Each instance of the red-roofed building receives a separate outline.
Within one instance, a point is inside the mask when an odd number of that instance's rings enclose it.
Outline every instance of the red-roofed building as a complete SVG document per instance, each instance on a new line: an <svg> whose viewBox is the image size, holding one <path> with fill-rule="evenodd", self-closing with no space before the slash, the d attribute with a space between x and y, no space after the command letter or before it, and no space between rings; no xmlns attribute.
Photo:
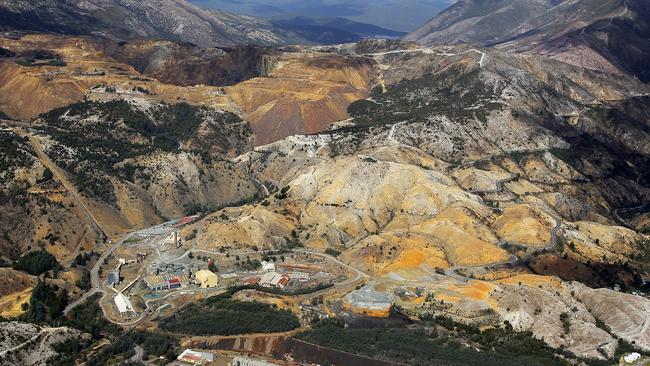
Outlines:
<svg viewBox="0 0 650 366"><path fill-rule="evenodd" d="M169 287L171 289L180 288L181 286L181 281L177 278L173 278L168 281Z"/></svg>
<svg viewBox="0 0 650 366"><path fill-rule="evenodd" d="M165 274L161 275L155 275L147 276L143 279L148 288L154 291L160 291L174 289L182 287L188 283L189 283L189 279L187 275L184 274L180 275L176 275Z"/></svg>
<svg viewBox="0 0 650 366"><path fill-rule="evenodd" d="M197 217L198 216L190 216L179 219L177 222L173 227L178 228L179 228L194 221Z"/></svg>
<svg viewBox="0 0 650 366"><path fill-rule="evenodd" d="M254 285L258 283L259 282L259 278L257 277L250 277L243 280L243 284L248 285Z"/></svg>
<svg viewBox="0 0 650 366"><path fill-rule="evenodd" d="M282 276L278 282L277 286L280 288L283 288L287 286L290 280L290 277L287 275L282 275Z"/></svg>
<svg viewBox="0 0 650 366"><path fill-rule="evenodd" d="M214 356L212 353L204 352L200 352L194 351L190 349L186 349L184 352L179 355L177 359L182 362L193 364L197 364L201 365L215 361L214 360Z"/></svg>

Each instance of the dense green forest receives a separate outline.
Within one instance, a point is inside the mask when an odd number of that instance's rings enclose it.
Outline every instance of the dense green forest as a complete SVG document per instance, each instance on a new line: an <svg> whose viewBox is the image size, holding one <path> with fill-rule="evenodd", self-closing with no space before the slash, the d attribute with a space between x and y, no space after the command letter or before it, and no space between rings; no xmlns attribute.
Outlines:
<svg viewBox="0 0 650 366"><path fill-rule="evenodd" d="M26 253L17 259L12 267L16 270L24 271L33 275L39 275L51 270L58 270L62 268L54 256L45 250L39 250Z"/></svg>
<svg viewBox="0 0 650 366"><path fill-rule="evenodd" d="M69 300L67 291L41 281L40 280L32 291L29 303L25 313L21 316L21 320L35 324L57 322L61 321L63 311Z"/></svg>
<svg viewBox="0 0 650 366"><path fill-rule="evenodd" d="M405 362L411 365L436 365L517 366L521 365L540 366L561 366L566 364L554 356L552 352L548 352L543 342L536 342L527 337L523 337L496 345L497 349L484 349L479 351L460 342L454 338L445 336L439 337L421 330L399 329L346 329L335 327L322 327L299 334L298 338L312 343L366 356L399 362Z"/></svg>
<svg viewBox="0 0 650 366"><path fill-rule="evenodd" d="M103 313L100 307L97 303L101 297L101 294L97 294L90 298L84 303L77 306L70 311L69 320L67 324L72 327L80 330L91 335L94 340L107 336L116 336L120 331L119 327L109 322L104 318Z"/></svg>
<svg viewBox="0 0 650 366"><path fill-rule="evenodd" d="M160 328L167 331L196 335L229 335L253 333L268 333L288 331L300 327L300 322L294 314L287 310L279 310L273 306L254 302L245 302L233 300L230 294L223 294L203 300L198 304L193 304L176 313L171 317L164 320L160 323Z"/></svg>

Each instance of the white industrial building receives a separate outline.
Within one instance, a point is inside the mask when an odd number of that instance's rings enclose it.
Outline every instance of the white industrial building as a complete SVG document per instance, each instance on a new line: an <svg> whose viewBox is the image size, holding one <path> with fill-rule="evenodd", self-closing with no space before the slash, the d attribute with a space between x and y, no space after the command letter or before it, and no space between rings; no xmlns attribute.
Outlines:
<svg viewBox="0 0 650 366"><path fill-rule="evenodd" d="M288 275L291 280L295 280L300 281L302 282L307 281L310 279L310 274L305 272L301 272L293 271L294 272L289 272Z"/></svg>
<svg viewBox="0 0 650 366"><path fill-rule="evenodd" d="M268 261L261 261L261 263L262 271L267 272L272 272L276 270L276 268L274 262Z"/></svg>
<svg viewBox="0 0 650 366"><path fill-rule="evenodd" d="M279 366L278 364L269 362L268 361L253 359L248 357L240 356L236 356L233 360L231 366Z"/></svg>
<svg viewBox="0 0 650 366"><path fill-rule="evenodd" d="M127 296L120 292L119 294L118 292L114 298L114 301L121 315L122 314L135 313L135 311L130 301Z"/></svg>
<svg viewBox="0 0 650 366"><path fill-rule="evenodd" d="M266 287L273 287L284 288L289 282L290 278L286 275L282 275L276 272L268 272L261 276L259 281L259 285Z"/></svg>
<svg viewBox="0 0 650 366"><path fill-rule="evenodd" d="M180 246L181 242L180 240L178 230L177 232L176 230L172 232L160 242L161 245L165 245L170 244L177 248Z"/></svg>
<svg viewBox="0 0 650 366"><path fill-rule="evenodd" d="M214 361L214 354L207 352L202 352L194 351L190 349L187 349L181 353L177 358L179 361L187 363L201 365L209 363Z"/></svg>

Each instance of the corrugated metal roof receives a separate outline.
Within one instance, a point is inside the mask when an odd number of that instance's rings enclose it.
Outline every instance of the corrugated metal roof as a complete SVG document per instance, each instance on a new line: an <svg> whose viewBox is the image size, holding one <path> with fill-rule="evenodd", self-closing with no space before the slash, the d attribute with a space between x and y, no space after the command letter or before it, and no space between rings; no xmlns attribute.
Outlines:
<svg viewBox="0 0 650 366"><path fill-rule="evenodd" d="M166 279L159 275L155 275L153 276L148 276L144 278L144 280L148 287L159 287L166 284Z"/></svg>
<svg viewBox="0 0 650 366"><path fill-rule="evenodd" d="M214 354L207 352L202 352L194 351L190 349L187 349L181 353L177 358L179 360L185 360L189 361L196 362L204 360L208 362L214 362Z"/></svg>
<svg viewBox="0 0 650 366"><path fill-rule="evenodd" d="M133 307L130 301L126 296L121 293L119 293L114 297L114 301L120 313L135 312Z"/></svg>
<svg viewBox="0 0 650 366"><path fill-rule="evenodd" d="M189 277L185 274L180 275L176 276L177 275L162 274L164 275L153 275L145 277L144 280L147 286L151 288L156 288L173 284L180 284L189 282Z"/></svg>
<svg viewBox="0 0 650 366"><path fill-rule="evenodd" d="M260 282L261 285L284 286L288 283L290 278L286 275L282 275L276 272L268 272L261 277Z"/></svg>

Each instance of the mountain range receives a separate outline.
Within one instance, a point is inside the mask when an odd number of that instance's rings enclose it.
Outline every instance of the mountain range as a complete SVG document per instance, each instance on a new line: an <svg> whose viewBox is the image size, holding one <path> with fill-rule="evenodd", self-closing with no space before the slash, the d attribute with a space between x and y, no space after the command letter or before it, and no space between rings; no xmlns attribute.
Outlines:
<svg viewBox="0 0 650 366"><path fill-rule="evenodd" d="M185 0L39 0L31 2L16 0L2 0L0 4L0 30L33 31L80 35L101 35L120 40L128 40L142 38L161 39L191 43L203 47L218 47L253 44L258 45L314 44L333 44L354 42L371 37L385 37L398 38L407 34L338 17L286 17L269 20L215 10L200 8Z"/></svg>
<svg viewBox="0 0 650 366"><path fill-rule="evenodd" d="M408 33L390 30L370 24L361 23L340 17L310 17L298 16L296 17L280 18L272 19L272 23L278 27L288 29L317 44L330 44L353 43L368 38L388 38L397 39L406 35Z"/></svg>
<svg viewBox="0 0 650 366"><path fill-rule="evenodd" d="M462 0L456 2L405 38L425 45L465 43L524 53L543 55L579 66L596 70L631 74L646 82L650 79L650 71L646 61L650 55L650 23L650 4L641 0L500 0L496 1L474 0ZM338 17L284 16L269 20L200 8L185 0L40 0L29 2L14 0L2 0L0 4L0 30L35 31L82 35L101 35L120 40L147 38L187 42L203 47L230 46L246 44L269 45L308 44L334 44L355 42L365 38L400 38L403 33Z"/></svg>
<svg viewBox="0 0 650 366"><path fill-rule="evenodd" d="M37 0L28 2L19 0L1 0L0 5L0 30L11 30L33 31L80 35L102 35L116 39L157 38L192 43L203 47L230 46L237 44L249 44L272 45L307 42L295 33L276 28L268 21L252 17L237 15L216 10L201 9L184 0Z"/></svg>
<svg viewBox="0 0 650 366"><path fill-rule="evenodd" d="M398 31L411 32L433 15L449 6L454 0L357 0L345 2L337 0L199 0L189 0L200 7L217 9L269 19L292 17L327 18L334 18L341 17L357 22L371 24Z"/></svg>
<svg viewBox="0 0 650 366"><path fill-rule="evenodd" d="M642 0L501 0L494 1L475 0L459 0L405 38L424 44L444 43L449 44L468 43L481 46L547 56L579 66L607 72L630 73L645 82L650 81L650 68L647 61L650 57L650 3Z"/></svg>

